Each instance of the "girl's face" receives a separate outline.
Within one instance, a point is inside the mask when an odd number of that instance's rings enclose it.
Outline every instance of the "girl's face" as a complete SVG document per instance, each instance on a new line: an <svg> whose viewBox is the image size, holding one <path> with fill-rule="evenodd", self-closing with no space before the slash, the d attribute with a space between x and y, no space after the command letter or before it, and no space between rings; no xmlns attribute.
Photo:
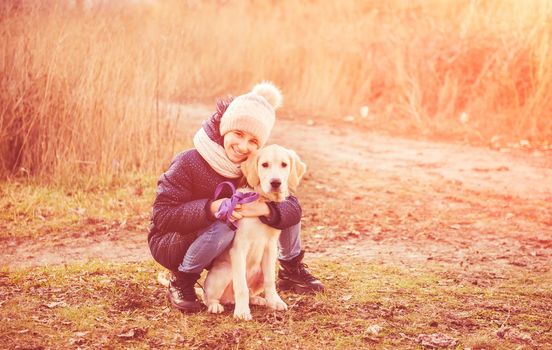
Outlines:
<svg viewBox="0 0 552 350"><path fill-rule="evenodd" d="M259 148L259 143L257 139L252 135L246 132L238 130L233 130L228 132L224 136L224 147L226 154L231 161L235 163L240 163L246 160L251 153Z"/></svg>

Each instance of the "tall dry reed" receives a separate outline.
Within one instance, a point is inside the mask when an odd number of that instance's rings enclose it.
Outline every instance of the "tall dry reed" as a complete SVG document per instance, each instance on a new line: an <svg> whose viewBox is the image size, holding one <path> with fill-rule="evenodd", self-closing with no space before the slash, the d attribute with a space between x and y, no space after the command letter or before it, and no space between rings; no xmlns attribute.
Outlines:
<svg viewBox="0 0 552 350"><path fill-rule="evenodd" d="M237 1L163 1L132 4L106 2L91 8L80 8L53 1L46 6L21 6L1 5L0 21L0 173L2 177L20 174L65 181L92 174L109 174L131 170L159 171L178 149L174 140L185 141L175 131L175 118L168 118L163 101L213 101L216 96L244 92L261 79L271 79L281 86L285 96L285 112L307 114L318 117L356 113L361 105L368 105L377 123L401 130L457 136L467 132L484 139L495 135L518 139L525 138L541 142L552 139L552 5L547 0L519 1L514 0L458 1L433 0L372 2L346 1L275 2Z"/></svg>

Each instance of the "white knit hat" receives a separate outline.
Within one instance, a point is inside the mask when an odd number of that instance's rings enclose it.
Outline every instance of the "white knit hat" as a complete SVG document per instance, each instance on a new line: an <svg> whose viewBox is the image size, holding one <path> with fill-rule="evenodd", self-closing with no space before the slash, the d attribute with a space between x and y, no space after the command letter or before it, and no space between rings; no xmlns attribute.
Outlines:
<svg viewBox="0 0 552 350"><path fill-rule="evenodd" d="M261 148L265 144L275 123L275 110L281 106L282 102L282 95L278 88L270 82L262 82L254 87L251 92L237 97L232 101L222 116L220 124L220 133L223 137L227 132L234 130L239 130L247 132L256 137Z"/></svg>

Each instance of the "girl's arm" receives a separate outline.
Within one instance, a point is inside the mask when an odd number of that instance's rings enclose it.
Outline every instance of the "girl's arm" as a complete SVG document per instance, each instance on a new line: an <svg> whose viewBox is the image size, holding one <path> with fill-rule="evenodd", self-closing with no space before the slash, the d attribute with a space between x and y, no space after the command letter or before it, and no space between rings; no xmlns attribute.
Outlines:
<svg viewBox="0 0 552 350"><path fill-rule="evenodd" d="M302 211L300 204L297 198L293 196L289 196L283 202L270 202L266 203L270 210L270 214L266 216L261 216L259 217L262 222L270 226L281 230L290 227L299 223L301 219Z"/></svg>
<svg viewBox="0 0 552 350"><path fill-rule="evenodd" d="M207 226L214 222L215 218L211 211L211 206L212 200L208 199L192 199L192 179L189 161L186 152L176 158L168 169L160 178L157 185L157 195L153 205L152 220L155 226L160 230L166 232L175 232L190 233Z"/></svg>

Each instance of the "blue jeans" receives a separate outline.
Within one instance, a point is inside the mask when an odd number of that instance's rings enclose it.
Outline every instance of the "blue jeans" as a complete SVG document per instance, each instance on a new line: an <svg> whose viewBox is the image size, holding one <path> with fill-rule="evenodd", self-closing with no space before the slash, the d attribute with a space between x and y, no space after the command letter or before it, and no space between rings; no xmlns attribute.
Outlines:
<svg viewBox="0 0 552 350"><path fill-rule="evenodd" d="M235 234L235 232L224 223L218 220L203 230L189 247L182 262L178 268L179 271L190 273L200 273L219 255L230 246ZM284 260L289 260L299 255L301 251L301 241L299 236L301 228L301 223L282 230L279 240L279 259Z"/></svg>

